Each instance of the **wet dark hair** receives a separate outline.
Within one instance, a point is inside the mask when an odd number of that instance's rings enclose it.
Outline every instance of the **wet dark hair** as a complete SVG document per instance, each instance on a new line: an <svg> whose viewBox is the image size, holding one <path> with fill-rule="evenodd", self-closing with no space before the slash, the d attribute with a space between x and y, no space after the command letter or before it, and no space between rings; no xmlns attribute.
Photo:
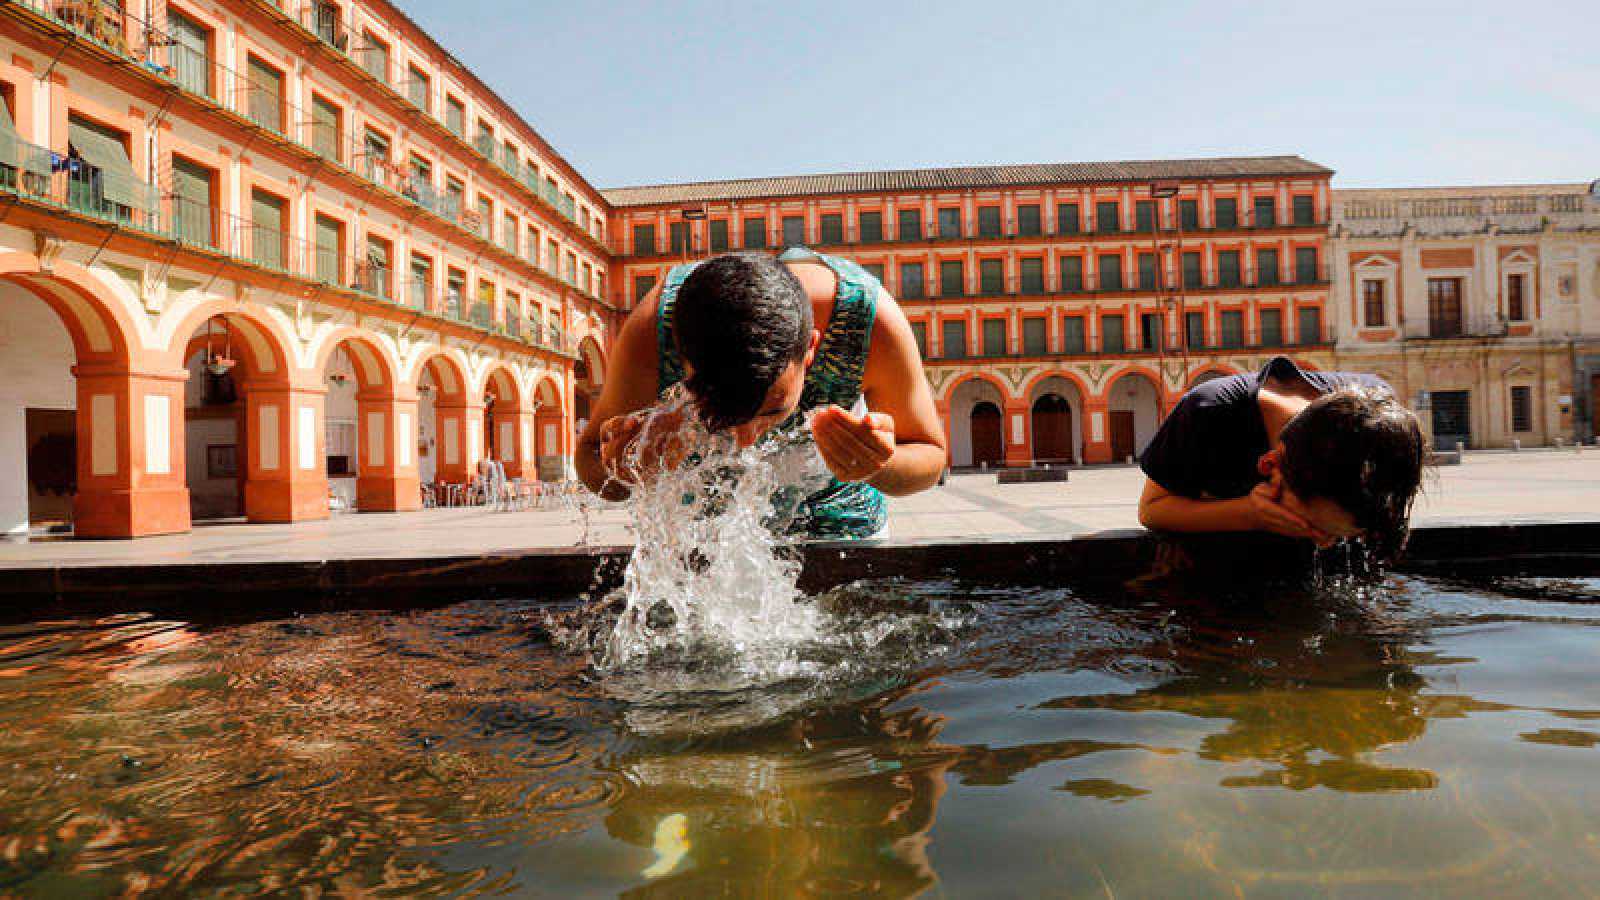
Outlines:
<svg viewBox="0 0 1600 900"><path fill-rule="evenodd" d="M1366 386L1347 386L1319 397L1286 424L1280 435L1284 448L1282 470L1286 486L1303 499L1326 498L1346 510L1365 533L1369 551L1381 562L1392 562L1403 551L1409 532L1409 519L1414 500L1420 488L1428 452L1417 417L1387 390Z"/></svg>
<svg viewBox="0 0 1600 900"><path fill-rule="evenodd" d="M744 423L755 417L775 381L789 365L805 356L813 326L812 304L798 279L783 263L763 254L736 253L714 257L697 266L681 285L673 311L673 329L678 353L691 371L685 383L707 428L713 431Z"/></svg>

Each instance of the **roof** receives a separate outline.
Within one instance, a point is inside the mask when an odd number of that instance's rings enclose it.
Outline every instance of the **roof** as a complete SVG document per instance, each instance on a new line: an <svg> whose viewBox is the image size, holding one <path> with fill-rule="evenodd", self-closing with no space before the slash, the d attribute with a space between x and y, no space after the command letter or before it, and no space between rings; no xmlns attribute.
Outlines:
<svg viewBox="0 0 1600 900"><path fill-rule="evenodd" d="M1028 164L784 176L602 189L601 194L615 207L776 197L920 190L968 189L1067 183L1113 183L1167 178L1188 179L1287 176L1332 176L1333 170L1296 156L1198 158L1194 159Z"/></svg>
<svg viewBox="0 0 1600 900"><path fill-rule="evenodd" d="M1525 196L1555 194L1585 194L1590 192L1592 186L1587 183L1539 183L1516 185L1478 185L1372 188L1343 188L1332 191L1334 198L1372 199L1393 198L1451 198L1467 196Z"/></svg>

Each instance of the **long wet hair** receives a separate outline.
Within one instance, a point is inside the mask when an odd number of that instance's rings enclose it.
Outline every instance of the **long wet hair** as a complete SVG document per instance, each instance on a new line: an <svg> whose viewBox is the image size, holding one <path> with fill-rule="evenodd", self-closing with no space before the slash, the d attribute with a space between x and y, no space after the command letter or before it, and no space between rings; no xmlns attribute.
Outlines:
<svg viewBox="0 0 1600 900"><path fill-rule="evenodd" d="M806 291L789 268L769 255L736 253L714 257L697 266L681 285L673 312L673 328L677 350L690 371L685 384L706 427L714 431L742 424L755 417L776 379L791 365L805 356L813 326L812 306Z"/></svg>
<svg viewBox="0 0 1600 900"><path fill-rule="evenodd" d="M1365 542L1378 562L1392 562L1403 552L1409 533L1409 518L1420 487L1428 454L1423 434L1415 414L1400 403L1390 391L1362 385L1341 387L1316 399L1286 424L1279 436L1284 448L1282 470L1286 486L1303 499L1325 498L1347 511L1365 534Z"/></svg>

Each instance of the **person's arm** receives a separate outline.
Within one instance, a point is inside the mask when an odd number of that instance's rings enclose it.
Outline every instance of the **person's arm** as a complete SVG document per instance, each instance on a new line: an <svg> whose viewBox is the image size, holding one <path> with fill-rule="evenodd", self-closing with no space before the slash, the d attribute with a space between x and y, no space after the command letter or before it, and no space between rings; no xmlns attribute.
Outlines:
<svg viewBox="0 0 1600 900"><path fill-rule="evenodd" d="M1282 505L1282 482L1278 477L1262 483L1245 496L1227 499L1197 499L1172 493L1148 477L1139 501L1139 522L1147 529L1174 532L1264 531L1326 543L1329 539L1303 518Z"/></svg>
<svg viewBox="0 0 1600 900"><path fill-rule="evenodd" d="M643 298L625 321L611 349L608 376L585 429L578 439L574 462L580 480L592 491L609 500L624 500L630 492L626 486L611 478L601 455L603 443L620 439L625 443L631 438L631 414L656 404L658 382L658 358L656 320L659 286ZM606 455L613 460L617 457L618 449L614 446Z"/></svg>
<svg viewBox="0 0 1600 900"><path fill-rule="evenodd" d="M902 496L926 490L936 484L945 467L947 456L946 440L923 369L915 339L905 315L887 291L880 291L863 380L863 393L870 411L860 419L839 408L826 409L813 420L813 431L824 459L836 476L844 480L865 481L890 496Z"/></svg>

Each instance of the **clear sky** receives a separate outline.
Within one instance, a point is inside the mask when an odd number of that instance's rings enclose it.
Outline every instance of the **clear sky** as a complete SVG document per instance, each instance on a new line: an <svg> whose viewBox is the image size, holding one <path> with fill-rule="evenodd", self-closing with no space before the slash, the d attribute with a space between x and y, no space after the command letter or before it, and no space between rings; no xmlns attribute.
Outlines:
<svg viewBox="0 0 1600 900"><path fill-rule="evenodd" d="M469 0L396 0L403 9L504 97L595 186L908 167L1295 153L1336 169L1336 187L1588 181L1600 177L1600 33L1596 0L1493 2L1144 2L1128 0L959 3L946 0L758 3Z"/></svg>

